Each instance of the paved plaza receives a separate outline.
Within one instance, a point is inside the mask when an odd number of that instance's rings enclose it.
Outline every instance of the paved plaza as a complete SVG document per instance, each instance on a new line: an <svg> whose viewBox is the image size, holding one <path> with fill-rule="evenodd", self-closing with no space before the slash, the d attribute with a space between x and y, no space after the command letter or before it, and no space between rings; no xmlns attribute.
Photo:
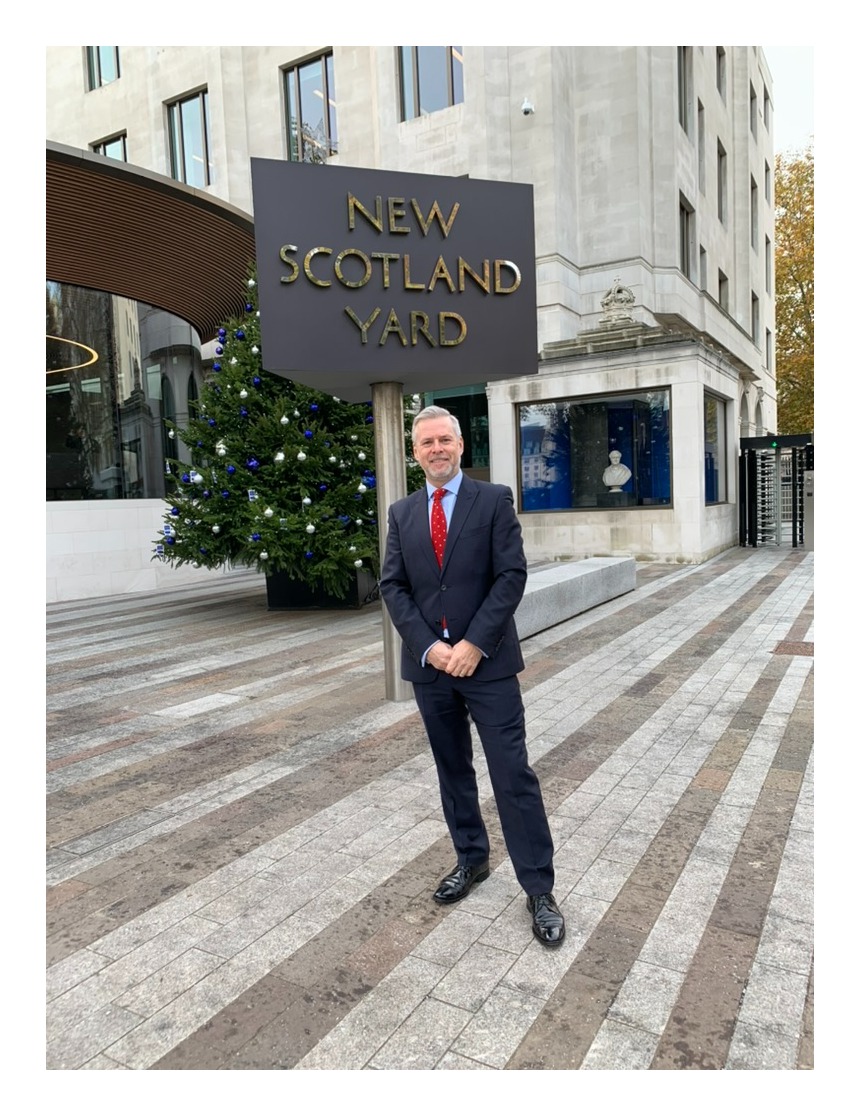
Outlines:
<svg viewBox="0 0 860 1116"><path fill-rule="evenodd" d="M813 554L800 549L732 549L697 567L639 563L636 590L524 640L524 690L530 757L542 785L556 848L556 896L567 918L567 939L554 951L537 943L504 846L479 746L475 758L493 845L490 877L454 907L434 905L430 894L453 863L428 746L414 702L385 700L381 604L354 611L269 612L262 576L238 572L201 586L47 606L47 1069L554 1070L813 1069Z"/></svg>

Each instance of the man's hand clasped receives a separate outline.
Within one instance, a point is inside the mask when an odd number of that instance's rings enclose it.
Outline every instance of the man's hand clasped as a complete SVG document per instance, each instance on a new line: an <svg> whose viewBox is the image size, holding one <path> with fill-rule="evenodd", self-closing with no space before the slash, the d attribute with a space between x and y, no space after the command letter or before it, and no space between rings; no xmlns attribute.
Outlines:
<svg viewBox="0 0 860 1116"><path fill-rule="evenodd" d="M436 669L444 672L454 677L469 677L473 674L482 658L482 652L467 640L462 640L453 646L440 641L434 645L427 654L427 663Z"/></svg>

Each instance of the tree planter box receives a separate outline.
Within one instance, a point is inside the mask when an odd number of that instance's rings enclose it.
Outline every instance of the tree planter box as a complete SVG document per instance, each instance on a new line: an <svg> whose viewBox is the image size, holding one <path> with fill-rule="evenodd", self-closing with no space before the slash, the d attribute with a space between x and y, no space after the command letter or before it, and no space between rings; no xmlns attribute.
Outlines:
<svg viewBox="0 0 860 1116"><path fill-rule="evenodd" d="M335 597L322 589L293 580L289 575L281 573L266 575L267 605L269 610L350 609L358 609L379 598L376 578L367 569L361 568L356 571L346 595L342 598Z"/></svg>

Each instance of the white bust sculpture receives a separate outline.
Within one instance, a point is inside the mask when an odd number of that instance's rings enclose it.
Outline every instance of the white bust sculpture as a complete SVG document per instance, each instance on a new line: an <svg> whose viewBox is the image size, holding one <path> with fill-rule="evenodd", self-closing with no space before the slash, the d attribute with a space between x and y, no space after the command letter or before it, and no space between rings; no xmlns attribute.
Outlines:
<svg viewBox="0 0 860 1116"><path fill-rule="evenodd" d="M604 484L609 488L610 492L620 492L622 487L631 477L631 470L621 462L621 452L613 449L609 454L610 465L604 471L602 479Z"/></svg>

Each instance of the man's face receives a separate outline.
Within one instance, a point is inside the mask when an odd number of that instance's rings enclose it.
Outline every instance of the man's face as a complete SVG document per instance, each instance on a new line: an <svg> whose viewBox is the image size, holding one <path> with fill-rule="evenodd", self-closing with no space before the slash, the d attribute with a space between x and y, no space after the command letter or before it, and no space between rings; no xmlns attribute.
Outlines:
<svg viewBox="0 0 860 1116"><path fill-rule="evenodd" d="M458 437L455 433L450 419L443 417L422 420L416 428L413 443L413 454L423 470L428 482L435 487L441 487L455 476L459 470L464 445L462 437Z"/></svg>

